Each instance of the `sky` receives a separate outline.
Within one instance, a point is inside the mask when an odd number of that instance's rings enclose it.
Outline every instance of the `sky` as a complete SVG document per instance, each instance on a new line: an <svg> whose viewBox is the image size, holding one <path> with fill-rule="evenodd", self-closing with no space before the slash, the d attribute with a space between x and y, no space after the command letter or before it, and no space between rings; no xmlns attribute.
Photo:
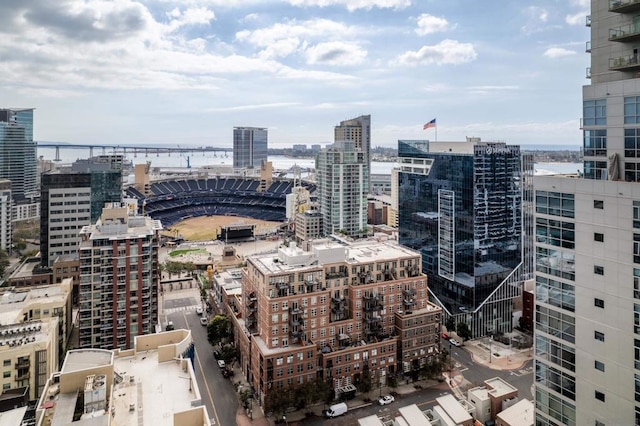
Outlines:
<svg viewBox="0 0 640 426"><path fill-rule="evenodd" d="M270 147L279 148L299 144L331 143L335 124L363 114L371 114L372 146L397 147L397 139L462 140L467 136L522 145L580 145L581 87L589 82L584 76L590 60L584 46L590 35L585 25L590 0L57 0L2 0L0 19L0 108L35 108L34 139L84 144L163 145L231 147L233 126L268 127ZM423 124L435 118L438 126L424 131Z"/></svg>

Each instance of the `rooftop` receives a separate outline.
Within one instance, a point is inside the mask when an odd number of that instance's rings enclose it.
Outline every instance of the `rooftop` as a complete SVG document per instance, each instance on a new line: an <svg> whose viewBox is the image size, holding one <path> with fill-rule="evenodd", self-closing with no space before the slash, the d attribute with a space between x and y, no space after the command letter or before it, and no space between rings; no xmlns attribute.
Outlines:
<svg viewBox="0 0 640 426"><path fill-rule="evenodd" d="M282 247L278 250L277 257L272 254L262 254L249 257L253 264L266 274L273 274L289 272L309 268L317 269L327 264L345 263L353 265L386 261L393 261L419 257L418 253L391 240L381 241L370 239L353 242L338 242L329 239L313 240L309 251L304 250L293 243L286 247Z"/></svg>
<svg viewBox="0 0 640 426"><path fill-rule="evenodd" d="M497 398L515 392L517 393L517 389L499 377L494 378L485 380L485 384L489 387L488 391L489 395Z"/></svg>
<svg viewBox="0 0 640 426"><path fill-rule="evenodd" d="M187 330L177 330L168 332L135 337L135 349L123 351L88 349L69 351L61 371L53 375L49 381L39 402L37 414L38 424L85 426L210 426L210 420L201 398L190 359L185 357L189 352L192 342L191 333Z"/></svg>
<svg viewBox="0 0 640 426"><path fill-rule="evenodd" d="M473 418L456 399L453 395L449 394L444 396L436 398L437 403L456 424L461 424Z"/></svg>
<svg viewBox="0 0 640 426"><path fill-rule="evenodd" d="M535 409L533 401L525 400L521 400L512 406L498 413L497 417L498 417L510 425L517 426L532 426L534 423L534 413Z"/></svg>
<svg viewBox="0 0 640 426"><path fill-rule="evenodd" d="M45 305L49 304L54 305L63 305L68 298L67 287L59 285L51 285L47 286L31 287L18 290L8 290L1 294L0 299L0 324L12 324L19 323L24 321L23 312L24 308L32 303L37 303Z"/></svg>

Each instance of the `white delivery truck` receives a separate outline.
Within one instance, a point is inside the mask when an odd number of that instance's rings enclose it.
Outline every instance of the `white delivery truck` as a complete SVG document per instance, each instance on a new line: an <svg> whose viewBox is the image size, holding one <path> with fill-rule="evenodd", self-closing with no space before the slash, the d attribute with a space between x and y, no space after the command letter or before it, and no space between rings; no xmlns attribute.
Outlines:
<svg viewBox="0 0 640 426"><path fill-rule="evenodd" d="M347 404L343 402L336 404L332 405L329 409L325 411L325 414L327 418L331 418L339 416L345 414L348 410Z"/></svg>

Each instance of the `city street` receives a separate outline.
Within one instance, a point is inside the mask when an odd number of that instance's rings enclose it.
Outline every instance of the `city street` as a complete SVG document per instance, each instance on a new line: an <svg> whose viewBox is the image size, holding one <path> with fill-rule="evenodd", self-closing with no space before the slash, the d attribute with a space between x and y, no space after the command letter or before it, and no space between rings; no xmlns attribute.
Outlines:
<svg viewBox="0 0 640 426"><path fill-rule="evenodd" d="M236 425L236 412L238 408L238 402L232 382L228 379L224 379L213 355L213 349L207 340L207 328L200 324L200 316L196 314L195 307L199 302L197 290L195 288L195 298L192 292L185 292L184 297L165 301L165 308L167 309L166 320L173 322L176 329L182 328L191 329L196 352L194 368L202 399L207 409L213 425Z"/></svg>

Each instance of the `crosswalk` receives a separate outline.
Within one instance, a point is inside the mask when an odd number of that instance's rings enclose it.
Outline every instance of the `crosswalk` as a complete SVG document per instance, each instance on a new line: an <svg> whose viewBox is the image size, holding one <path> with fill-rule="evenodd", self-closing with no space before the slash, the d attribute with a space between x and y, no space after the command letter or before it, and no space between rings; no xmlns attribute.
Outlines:
<svg viewBox="0 0 640 426"><path fill-rule="evenodd" d="M195 310L198 305L191 305L190 306L186 306L171 308L163 309L164 315L182 311L188 311Z"/></svg>

